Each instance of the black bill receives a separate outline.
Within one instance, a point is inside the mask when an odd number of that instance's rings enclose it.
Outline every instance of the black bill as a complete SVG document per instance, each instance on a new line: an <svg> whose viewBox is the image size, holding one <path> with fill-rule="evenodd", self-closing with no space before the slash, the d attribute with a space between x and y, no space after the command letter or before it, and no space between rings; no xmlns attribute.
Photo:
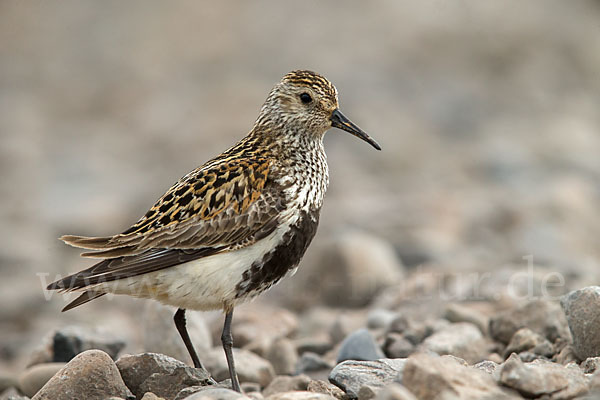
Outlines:
<svg viewBox="0 0 600 400"><path fill-rule="evenodd" d="M356 125L352 122L337 109L332 113L331 119L332 123L332 127L338 128L345 131L350 133L356 136L370 144L377 150L381 150L380 145L366 133Z"/></svg>

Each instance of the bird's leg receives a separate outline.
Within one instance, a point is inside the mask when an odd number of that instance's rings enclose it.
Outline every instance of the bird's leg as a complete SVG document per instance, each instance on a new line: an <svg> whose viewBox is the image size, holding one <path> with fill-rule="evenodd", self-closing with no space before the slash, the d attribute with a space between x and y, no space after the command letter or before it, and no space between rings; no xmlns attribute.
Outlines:
<svg viewBox="0 0 600 400"><path fill-rule="evenodd" d="M221 338L227 361L233 390L241 393L241 390L238 379L235 369L234 361L232 349L233 344L233 340L231 330L231 325L233 313L233 310L226 313L224 325Z"/></svg>
<svg viewBox="0 0 600 400"><path fill-rule="evenodd" d="M200 361L192 343L187 330L186 326L185 309L179 308L174 316L174 321L177 329L192 359L195 368L206 370ZM209 376L209 382L212 384L218 384L213 378Z"/></svg>

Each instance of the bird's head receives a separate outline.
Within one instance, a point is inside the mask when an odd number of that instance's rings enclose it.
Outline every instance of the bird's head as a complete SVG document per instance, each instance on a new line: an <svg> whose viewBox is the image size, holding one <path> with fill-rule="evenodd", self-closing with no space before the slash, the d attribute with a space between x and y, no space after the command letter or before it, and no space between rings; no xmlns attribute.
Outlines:
<svg viewBox="0 0 600 400"><path fill-rule="evenodd" d="M273 88L263 106L257 121L259 125L265 123L280 125L285 131L295 135L306 134L321 138L328 129L335 127L350 133L360 138L379 150L381 149L377 142L342 114L339 108L337 91L334 85L324 77L314 72L306 70L297 70L286 74L278 84Z"/></svg>

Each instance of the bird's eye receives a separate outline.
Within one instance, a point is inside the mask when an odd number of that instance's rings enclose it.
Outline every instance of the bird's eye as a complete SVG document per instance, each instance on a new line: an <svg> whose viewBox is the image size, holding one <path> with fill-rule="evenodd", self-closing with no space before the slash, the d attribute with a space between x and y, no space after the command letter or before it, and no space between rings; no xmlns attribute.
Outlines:
<svg viewBox="0 0 600 400"><path fill-rule="evenodd" d="M305 93L300 94L300 98L303 103L307 104L311 102L312 101L312 97L308 93L304 92Z"/></svg>

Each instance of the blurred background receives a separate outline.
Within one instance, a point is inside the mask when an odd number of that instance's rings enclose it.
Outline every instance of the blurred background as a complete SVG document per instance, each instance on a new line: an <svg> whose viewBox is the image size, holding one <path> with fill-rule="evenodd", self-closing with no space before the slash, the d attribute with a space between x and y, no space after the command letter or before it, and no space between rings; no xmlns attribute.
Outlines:
<svg viewBox="0 0 600 400"><path fill-rule="evenodd" d="M0 335L0 372L24 368L31 353L54 328L74 323L111 328L127 340L130 351L140 350L143 301L103 299L62 315L63 296L49 296L41 288L56 277L92 264L56 239L63 234L110 235L128 228L179 177L232 145L247 133L271 87L290 69L312 69L326 76L338 87L342 111L382 144L380 153L349 135L332 129L324 138L332 177L318 233L296 277L289 279L259 301L239 309L238 316L264 302L302 314L320 307L397 307L421 285L410 281L420 270L437 278L430 290L463 300L495 298L513 274L527 270L530 259L537 275L558 272L565 280L556 284L558 292L599 281L600 188L600 1L459 1L300 2L112 1L0 2ZM457 278L469 273L486 274L486 290ZM364 297L355 277L371 279ZM340 275L339 267L349 250L351 266Z"/></svg>

